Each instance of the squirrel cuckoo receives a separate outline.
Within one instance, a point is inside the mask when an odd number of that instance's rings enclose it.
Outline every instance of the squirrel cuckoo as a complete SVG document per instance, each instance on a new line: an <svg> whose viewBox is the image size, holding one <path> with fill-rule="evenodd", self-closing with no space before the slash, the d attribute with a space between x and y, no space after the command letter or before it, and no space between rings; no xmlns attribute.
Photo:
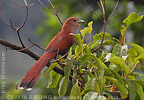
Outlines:
<svg viewBox="0 0 144 100"><path fill-rule="evenodd" d="M38 60L33 66L27 73L25 76L25 77L22 81L19 86L20 89L22 89L26 88L28 90L32 90L32 89L34 85L38 79L42 70L51 59L55 57L59 54L64 54L68 52L74 41L74 39L73 35L70 35L70 33L75 33L76 29L79 27L80 23L84 23L85 21L79 19L74 17L69 17L71 18L68 18L65 22L62 27L61 32L60 32L52 39L48 45L45 50L45 52Z"/></svg>

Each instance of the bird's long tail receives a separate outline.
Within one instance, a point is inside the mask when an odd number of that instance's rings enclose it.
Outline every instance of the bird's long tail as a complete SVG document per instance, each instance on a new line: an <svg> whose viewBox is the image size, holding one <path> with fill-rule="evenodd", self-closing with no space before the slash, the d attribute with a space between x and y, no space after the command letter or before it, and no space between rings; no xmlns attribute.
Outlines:
<svg viewBox="0 0 144 100"><path fill-rule="evenodd" d="M33 66L28 72L25 77L20 84L19 88L22 89L27 88L27 90L32 90L32 89L34 85L38 79L40 75L40 73L44 67L45 67L49 60L56 56L56 53L55 52L51 53L49 53L48 51L44 53Z"/></svg>

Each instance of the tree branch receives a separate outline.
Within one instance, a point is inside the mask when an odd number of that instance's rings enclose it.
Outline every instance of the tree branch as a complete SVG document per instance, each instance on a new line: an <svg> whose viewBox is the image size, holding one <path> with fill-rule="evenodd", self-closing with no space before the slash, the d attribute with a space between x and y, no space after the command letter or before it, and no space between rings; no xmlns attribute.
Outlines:
<svg viewBox="0 0 144 100"><path fill-rule="evenodd" d="M13 50L17 50L18 51L19 49L19 52L23 53L28 55L36 60L37 60L41 57L39 56L35 53L27 48L25 49L22 48L24 47L18 46L16 45L8 42L0 38L0 44L1 44L6 47L11 48ZM58 73L64 76L64 71L61 69L57 67L56 66L53 70ZM50 61L47 65L48 68L51 63L50 64Z"/></svg>
<svg viewBox="0 0 144 100"><path fill-rule="evenodd" d="M59 14L56 8L52 3L50 0L48 0L48 1L52 7L54 11L53 13L50 9L49 9L39 0L38 0L42 6L48 10L48 11L56 16L61 24L62 26L63 24L63 23L60 18L59 15Z"/></svg>

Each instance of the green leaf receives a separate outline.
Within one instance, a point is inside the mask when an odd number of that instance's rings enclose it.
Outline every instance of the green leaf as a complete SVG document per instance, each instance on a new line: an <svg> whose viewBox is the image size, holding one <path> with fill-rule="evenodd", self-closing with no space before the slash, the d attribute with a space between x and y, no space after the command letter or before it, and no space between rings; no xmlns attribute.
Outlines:
<svg viewBox="0 0 144 100"><path fill-rule="evenodd" d="M124 21L123 19L123 23L127 24L125 25L130 25L131 24L139 21L142 20L143 16L144 15L141 16L134 12L132 12Z"/></svg>
<svg viewBox="0 0 144 100"><path fill-rule="evenodd" d="M90 55L84 55L83 57L82 55L81 61L81 65L87 62L88 62L91 57Z"/></svg>
<svg viewBox="0 0 144 100"><path fill-rule="evenodd" d="M138 76L139 79L144 81L144 74L136 72L133 73L137 76Z"/></svg>
<svg viewBox="0 0 144 100"><path fill-rule="evenodd" d="M56 88L60 78L60 74L56 73L57 72L52 71L50 75L50 77L47 88Z"/></svg>
<svg viewBox="0 0 144 100"><path fill-rule="evenodd" d="M110 33L106 32L105 33L105 38L112 38ZM102 40L103 34L103 32L101 32L98 34L99 38L100 36Z"/></svg>
<svg viewBox="0 0 144 100"><path fill-rule="evenodd" d="M83 100L98 100L98 93L94 92L89 92L85 94Z"/></svg>
<svg viewBox="0 0 144 100"><path fill-rule="evenodd" d="M64 69L64 73L67 79L69 79L70 71L71 73L71 68L73 65L73 60L68 60Z"/></svg>
<svg viewBox="0 0 144 100"><path fill-rule="evenodd" d="M112 83L116 85L116 87L120 90L121 98L124 99L128 97L128 92L127 88L126 88L116 79L112 77L106 76L103 77L106 78L106 79L111 81Z"/></svg>
<svg viewBox="0 0 144 100"><path fill-rule="evenodd" d="M122 29L120 30L122 35L122 37L123 37L126 31L130 24L140 21L143 17L144 16L141 16L134 12L133 12L124 20L123 21L124 24L125 22L126 26L122 25Z"/></svg>
<svg viewBox="0 0 144 100"><path fill-rule="evenodd" d="M96 35L93 35L93 41L97 41L102 39L98 34L94 34Z"/></svg>
<svg viewBox="0 0 144 100"><path fill-rule="evenodd" d="M143 100L144 99L144 95L142 86L136 82L132 82L134 83L137 94L140 96L141 100Z"/></svg>
<svg viewBox="0 0 144 100"><path fill-rule="evenodd" d="M98 42L93 42L91 46L91 49L93 49L97 46L101 44Z"/></svg>
<svg viewBox="0 0 144 100"><path fill-rule="evenodd" d="M70 96L70 100L81 100L81 95L80 94L81 90L78 84L79 83L75 83L75 86L74 84L71 90Z"/></svg>
<svg viewBox="0 0 144 100"><path fill-rule="evenodd" d="M111 69L112 72L117 80L123 85L124 85L124 83L122 78L116 71Z"/></svg>
<svg viewBox="0 0 144 100"><path fill-rule="evenodd" d="M97 82L96 78L92 78L86 83L84 91L87 92L87 91L91 91L96 92L100 94L100 88L98 83Z"/></svg>
<svg viewBox="0 0 144 100"><path fill-rule="evenodd" d="M114 98L111 94L107 92L103 92L102 94L107 96L109 99L110 100L114 100Z"/></svg>
<svg viewBox="0 0 144 100"><path fill-rule="evenodd" d="M56 61L55 63L53 63L49 66L47 70L45 71L44 72L42 76L43 79L46 75L48 75L50 71L54 69L58 64Z"/></svg>
<svg viewBox="0 0 144 100"><path fill-rule="evenodd" d="M120 56L121 52L121 45L120 44L116 44L113 49L112 53L116 55L116 56Z"/></svg>
<svg viewBox="0 0 144 100"><path fill-rule="evenodd" d="M86 27L80 30L82 37L82 44L84 41L85 35L89 33L91 33L92 29L93 29L92 26L93 21L92 21L88 23L88 27Z"/></svg>
<svg viewBox="0 0 144 100"><path fill-rule="evenodd" d="M144 53L141 54L137 57L136 58L133 63L132 66L133 68L136 63L137 65L137 61L140 59L143 59L144 57Z"/></svg>
<svg viewBox="0 0 144 100"><path fill-rule="evenodd" d="M131 45L136 51L138 55L142 55L140 54L144 53L144 48L136 44L131 44ZM141 60L144 64L144 58L141 58Z"/></svg>
<svg viewBox="0 0 144 100"><path fill-rule="evenodd" d="M129 96L130 100L135 100L136 96L136 92L135 87L133 83L133 81L132 83L129 79L125 79L127 84L128 84Z"/></svg>
<svg viewBox="0 0 144 100"><path fill-rule="evenodd" d="M106 100L108 99L104 96L98 95L98 93L94 92L88 92L87 94L86 92L86 96L85 94L83 100Z"/></svg>
<svg viewBox="0 0 144 100"><path fill-rule="evenodd" d="M109 60L110 62L115 64L121 67L124 71L126 75L129 73L129 68L126 64L123 58L122 58L115 56L113 58L112 56Z"/></svg>
<svg viewBox="0 0 144 100"><path fill-rule="evenodd" d="M77 42L79 47L82 47L81 36L80 34L72 34L75 38Z"/></svg>
<svg viewBox="0 0 144 100"><path fill-rule="evenodd" d="M98 76L103 76L104 74L104 66L102 61L94 55L92 55L90 56L94 59L95 63L94 61L94 67L96 65L97 68L98 66Z"/></svg>
<svg viewBox="0 0 144 100"><path fill-rule="evenodd" d="M75 49L75 53L77 57L82 51L82 48L81 48L77 45Z"/></svg>
<svg viewBox="0 0 144 100"><path fill-rule="evenodd" d="M90 47L87 45L84 47L85 54L90 55L91 53Z"/></svg>
<svg viewBox="0 0 144 100"><path fill-rule="evenodd" d="M58 93L60 97L64 96L67 90L67 86L68 80L65 76L61 79L59 86Z"/></svg>
<svg viewBox="0 0 144 100"><path fill-rule="evenodd" d="M90 78L95 78L95 77L90 71L86 70L84 71L87 72Z"/></svg>

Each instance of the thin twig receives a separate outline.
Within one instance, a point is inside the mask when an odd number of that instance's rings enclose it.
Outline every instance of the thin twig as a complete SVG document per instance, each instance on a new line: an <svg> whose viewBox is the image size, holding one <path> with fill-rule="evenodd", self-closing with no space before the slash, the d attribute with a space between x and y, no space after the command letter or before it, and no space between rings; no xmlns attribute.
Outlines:
<svg viewBox="0 0 144 100"><path fill-rule="evenodd" d="M46 49L42 47L30 40L32 39L28 38L29 42L30 42L34 45L43 50L44 50Z"/></svg>
<svg viewBox="0 0 144 100"><path fill-rule="evenodd" d="M117 0L117 2L111 14L107 20L108 21L109 21L116 10L117 7L119 3L119 0Z"/></svg>
<svg viewBox="0 0 144 100"><path fill-rule="evenodd" d="M69 52L65 53L62 57L55 59L57 60L51 61L49 62L53 63L59 61L59 60L64 58L68 53Z"/></svg>
<svg viewBox="0 0 144 100"><path fill-rule="evenodd" d="M25 5L26 9L26 14L24 22L18 29L17 27L17 31L19 31L25 24L28 18L28 5L26 1L27 0L24 0Z"/></svg>
<svg viewBox="0 0 144 100"><path fill-rule="evenodd" d="M26 0L24 0L25 6L26 7L26 16L25 16L25 19L24 21L23 24L20 25L19 27L15 27L13 26L11 18L10 18L10 24L9 24L3 15L2 13L2 8L0 10L1 10L1 16L2 16L2 19L6 25L7 25L16 31L17 33L19 40L23 48L25 48L25 46L24 43L22 42L21 36L20 36L20 32L19 31L20 31L20 29L22 29L27 21L28 18L28 5ZM19 6L22 6L14 2L11 2ZM2 3L1 3L1 6L2 6ZM22 7L23 7L23 6Z"/></svg>
<svg viewBox="0 0 144 100"><path fill-rule="evenodd" d="M48 1L53 8L55 12L55 14L62 25L63 25L63 24L59 16L55 6L54 6L50 0L48 0Z"/></svg>
<svg viewBox="0 0 144 100"><path fill-rule="evenodd" d="M42 0L38 0L39 3L46 9L51 13L55 15L58 19L62 26L63 24L63 23L60 18L59 16L59 12L57 11L55 6L54 6L50 0L48 0L48 1L52 7L54 11L55 12L53 12L44 5L41 1Z"/></svg>
<svg viewBox="0 0 144 100"><path fill-rule="evenodd" d="M88 4L86 1L87 0L84 0L85 3L90 10L102 21L103 21L95 12Z"/></svg>
<svg viewBox="0 0 144 100"><path fill-rule="evenodd" d="M107 22L106 20L105 11L102 1L100 0L102 11L103 16L104 20L103 23L104 21L104 30L102 40L99 46L99 47L92 51L92 53L95 52L100 49L103 43L106 30L106 26Z"/></svg>
<svg viewBox="0 0 144 100"><path fill-rule="evenodd" d="M10 49L14 51L20 52L24 50L28 49L34 46L34 44L28 47L26 47L20 50L16 50Z"/></svg>
<svg viewBox="0 0 144 100"><path fill-rule="evenodd" d="M21 5L13 1L12 2L12 3L18 6L26 8L25 7L25 5ZM27 6L32 6L36 4L34 3L31 4Z"/></svg>
<svg viewBox="0 0 144 100"><path fill-rule="evenodd" d="M39 0L37 1L46 9L51 13L55 15L56 14L49 9Z"/></svg>
<svg viewBox="0 0 144 100"><path fill-rule="evenodd" d="M83 86L85 85L83 84L74 77L72 77L74 76L70 74L70 77L76 81L77 83L78 81L78 83L82 89L83 90L84 90Z"/></svg>

